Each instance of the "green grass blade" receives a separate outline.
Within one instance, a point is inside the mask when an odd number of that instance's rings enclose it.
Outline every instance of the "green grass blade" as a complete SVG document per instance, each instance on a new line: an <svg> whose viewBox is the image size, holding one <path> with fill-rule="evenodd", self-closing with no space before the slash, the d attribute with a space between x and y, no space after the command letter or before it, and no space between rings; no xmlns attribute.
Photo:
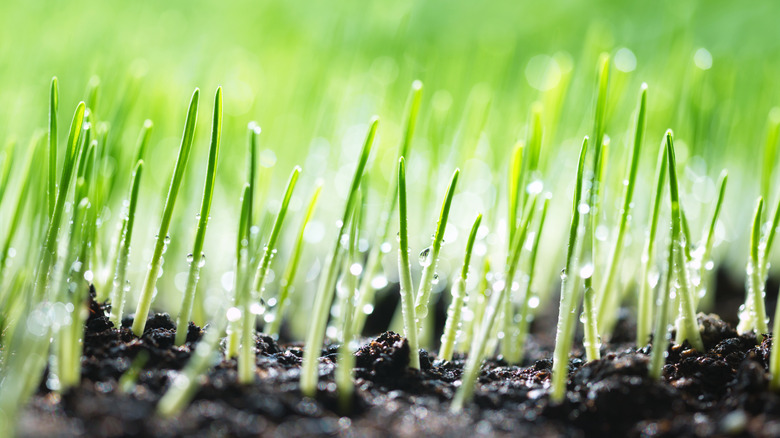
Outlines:
<svg viewBox="0 0 780 438"><path fill-rule="evenodd" d="M203 249L210 213L217 171L217 166L222 133L222 109L223 105L222 88L218 87L215 94L211 139L209 151L206 178L195 238L192 251L188 257L189 271L181 308L177 320L177 326L175 339L176 345L182 345L186 339L192 308L192 304L194 300L200 275L200 270L205 262L205 257Z"/></svg>
<svg viewBox="0 0 780 438"><path fill-rule="evenodd" d="M278 240L294 189L302 169L296 166L290 175L282 202L267 243L263 249L263 255L255 274L253 286L249 299L244 302L244 306L241 310L243 319L242 326L242 345L239 357L239 382L244 383L253 382L256 368L254 347L255 321L256 315L266 310L262 304L262 296L264 292L267 275L271 262L277 251ZM260 312L253 311L252 303L259 301L261 305Z"/></svg>
<svg viewBox="0 0 780 438"><path fill-rule="evenodd" d="M240 338L242 328L240 315L241 309L247 308L251 298L250 291L249 270L250 248L249 238L251 223L251 183L245 183L240 200L241 206L236 244L236 264L234 274L233 308L228 311L230 316L227 323L227 339L226 358L237 358L239 354Z"/></svg>
<svg viewBox="0 0 780 438"><path fill-rule="evenodd" d="M667 270L664 276L663 284L659 285L658 292L655 329L653 337L651 357L649 367L649 374L652 379L659 380L662 374L670 338L669 326L667 320L669 312L669 307L671 288L671 281L674 271L674 261L675 241L670 239ZM660 191L657 196L660 198Z"/></svg>
<svg viewBox="0 0 780 438"><path fill-rule="evenodd" d="M517 335L517 348L518 355L516 359L516 363L522 363L526 339L530 328L530 315L532 307L530 303L532 296L538 251L550 201L551 196L548 192L544 199L542 210L536 234L529 259L528 277L527 286L522 303L520 319L518 322Z"/></svg>
<svg viewBox="0 0 780 438"><path fill-rule="evenodd" d="M481 324L475 336L462 377L461 384L454 397L450 408L450 412L456 413L461 411L465 403L472 398L476 383L486 351L486 347L493 331L497 324L498 317L503 309L503 304L508 298L512 286L516 268L529 228L538 197L534 194L531 204L527 206L523 222L512 243L509 261L505 269L505 279L503 287L498 291L494 291L486 308Z"/></svg>
<svg viewBox="0 0 780 438"><path fill-rule="evenodd" d="M35 158L40 152L43 144L42 137L35 137L30 143L25 160L25 164L21 176L21 186L10 223L7 225L5 237L0 255L0 285L2 285L5 271L8 264L8 259L14 237L18 229L24 213L24 209L28 199L28 194L31 183L31 171Z"/></svg>
<svg viewBox="0 0 780 438"><path fill-rule="evenodd" d="M360 266L360 257L358 249L358 232L360 221L361 206L359 201L354 210L350 227L348 254L345 260L344 274L339 289L343 322L341 343L338 350L337 365L335 376L339 401L339 408L342 413L351 413L354 390L354 383L352 377L355 360L351 345L354 337L353 329L354 311L359 271L353 269L353 266ZM357 196L360 197L360 189Z"/></svg>
<svg viewBox="0 0 780 438"><path fill-rule="evenodd" d="M441 344L439 352L439 358L446 360L452 360L456 337L461 325L461 315L463 308L466 292L466 285L471 257L478 229L482 219L482 214L478 214L472 226L466 246L465 253L460 275L456 280L451 290L452 300L448 308L444 331L441 338Z"/></svg>
<svg viewBox="0 0 780 438"><path fill-rule="evenodd" d="M688 245L682 235L682 211L680 203L672 131L666 131L666 142L671 201L672 221L672 240L675 246L675 262L676 274L680 284L678 292L680 299L680 310L677 323L678 330L677 335L677 342L681 343L687 339L693 347L699 351L704 351L704 348L696 317L693 295L687 264L686 249Z"/></svg>
<svg viewBox="0 0 780 438"><path fill-rule="evenodd" d="M398 172L399 220L399 247L398 251L399 275L402 314L404 323L404 332L410 347L410 367L420 370L418 337L418 322L413 296L413 286L409 256L408 240L407 201L405 162L404 157L400 157L398 163Z"/></svg>
<svg viewBox="0 0 780 438"><path fill-rule="evenodd" d="M340 265L341 245L341 237L344 233L350 215L356 201L356 194L369 158L378 123L378 118L373 118L364 143L348 195L338 234L331 254L327 261L316 294L313 319L309 327L304 352L300 383L302 393L306 396L313 396L316 391L318 376L318 360L324 339L328 316L333 299L335 285Z"/></svg>
<svg viewBox="0 0 780 438"><path fill-rule="evenodd" d="M699 293L694 296L697 303L702 299L707 299L710 303L714 297L714 293L707 293L707 273L713 269L714 265L712 261L711 255L714 243L715 231L723 203L728 179L728 174L726 170L723 170L719 178L718 187L719 187L717 200L707 229L707 233L703 239L703 250L700 257L699 264L699 274L701 289L705 294L702 298ZM763 258L763 253L759 255ZM759 267L763 268L763 263Z"/></svg>
<svg viewBox="0 0 780 438"><path fill-rule="evenodd" d="M767 204L769 202L770 188L773 170L776 164L778 141L780 138L780 119L777 108L773 108L770 112L767 124L767 130L762 163L762 168L760 184L760 194Z"/></svg>
<svg viewBox="0 0 780 438"><path fill-rule="evenodd" d="M397 175L394 171L387 193L384 210L380 219L379 232L370 250L360 286L359 297L359 302L356 308L355 333L361 333L368 314L364 311L365 307L374 303L375 289L372 283L381 265L384 252L389 252L390 231L390 227L398 198L398 182ZM422 97L423 85L421 81L413 81L407 103L404 130L396 159L403 157L408 159L417 123ZM388 251L383 251L384 246Z"/></svg>
<svg viewBox="0 0 780 438"><path fill-rule="evenodd" d="M589 139L585 137L580 151L576 179L576 185L573 197L572 218L569 233L564 271L561 276L561 294L553 360L552 389L551 398L553 402L558 403L562 402L565 395L566 381L568 374L568 358L573 341L573 326L576 320L576 307L578 303L579 296L574 275L575 263L574 256L576 249L577 237L580 219L580 214L579 210L581 201L583 184L585 158Z"/></svg>
<svg viewBox="0 0 780 438"><path fill-rule="evenodd" d="M126 211L123 218L122 233L115 270L116 274L112 282L112 291L111 295L112 311L110 318L115 327L120 327L123 315L125 300L125 294L129 288L126 279L126 274L128 265L130 250L130 246L135 220L135 212L137 207L140 189L140 181L143 171L144 164L143 160L139 160L134 169L129 192L129 200Z"/></svg>
<svg viewBox="0 0 780 438"><path fill-rule="evenodd" d="M516 229L518 220L517 216L520 205L520 198L523 191L522 182L523 156L524 146L522 142L518 142L512 152L511 163L509 174L508 185L508 239L507 246L511 245L511 241Z"/></svg>
<svg viewBox="0 0 780 438"><path fill-rule="evenodd" d="M132 330L138 336L142 335L145 327L148 314L151 307L159 271L162 265L162 258L169 241L167 234L172 219L175 202L179 191L190 154L196 125L199 90L195 89L191 98L179 151L173 174L164 205L162 219L158 232L150 266L145 279L143 290L136 309Z"/></svg>
<svg viewBox="0 0 780 438"><path fill-rule="evenodd" d="M137 142L135 162L137 162L144 159L149 144L152 131L154 124L150 119L145 120Z"/></svg>
<svg viewBox="0 0 780 438"><path fill-rule="evenodd" d="M601 288L602 292L599 298L598 317L599 330L603 335L612 330L610 322L614 319L619 293L614 287L615 277L622 253L624 237L628 227L637 175L642 143L645 129L646 115L647 84L643 83L640 89L639 107L636 122L633 148L631 154L630 168L621 210L617 236L608 265L606 277Z"/></svg>
<svg viewBox="0 0 780 438"><path fill-rule="evenodd" d="M0 168L0 206L4 200L10 177L11 171L14 161L16 142L12 139L5 146L2 156L2 165Z"/></svg>
<svg viewBox="0 0 780 438"><path fill-rule="evenodd" d="M660 211L660 207L664 192L667 162L667 150L663 142L659 150L655 176L656 184L653 194L652 210L649 227L641 260L641 266L640 287L637 316L637 332L636 347L643 347L649 340L653 315L652 289L655 285L651 286L649 282L650 271L653 264L655 239Z"/></svg>
<svg viewBox="0 0 780 438"><path fill-rule="evenodd" d="M56 76L51 79L49 107L49 125L48 136L49 148L48 153L49 159L48 176L49 174L48 185L48 205L49 217L53 216L57 192L56 182L57 166L57 142L58 128L57 124L58 98L59 93L58 88L58 80Z"/></svg>
<svg viewBox="0 0 780 438"><path fill-rule="evenodd" d="M420 256L420 261L423 268L422 274L415 301L415 314L421 326L424 320L427 316L431 292L433 287L433 280L438 263L440 251L448 218L460 171L456 169L451 178L442 206L434 235L432 246L423 250Z"/></svg>
<svg viewBox="0 0 780 438"><path fill-rule="evenodd" d="M313 215L322 188L322 184L318 184L310 200L296 238L292 253L280 282L280 288L274 317L267 331L269 335L273 336L278 338L279 332L290 293L292 292L293 284L301 258L304 241L304 232Z"/></svg>
<svg viewBox="0 0 780 438"><path fill-rule="evenodd" d="M37 270L34 291L34 298L37 302L44 297L52 264L56 260L57 246L57 240L64 211L66 199L81 144L80 140L82 131L85 108L84 102L80 102L76 108L70 128L65 158L64 162L54 209L51 215Z"/></svg>

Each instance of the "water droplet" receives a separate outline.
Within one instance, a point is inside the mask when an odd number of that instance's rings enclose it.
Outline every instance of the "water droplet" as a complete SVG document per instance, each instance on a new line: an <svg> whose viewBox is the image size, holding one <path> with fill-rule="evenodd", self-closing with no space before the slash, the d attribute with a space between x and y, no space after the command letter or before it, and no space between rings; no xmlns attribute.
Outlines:
<svg viewBox="0 0 780 438"><path fill-rule="evenodd" d="M260 303L252 303L250 306L250 312L255 315L260 315L264 314L266 310L266 306Z"/></svg>
<svg viewBox="0 0 780 438"><path fill-rule="evenodd" d="M201 253L201 257L198 263L198 267L201 268L205 266L206 262L206 257L204 253Z"/></svg>
<svg viewBox="0 0 780 438"><path fill-rule="evenodd" d="M435 285L439 283L439 277L437 273L434 273L432 278L431 280L431 284Z"/></svg>
<svg viewBox="0 0 780 438"><path fill-rule="evenodd" d="M592 263L587 263L580 269L580 273L579 273L581 278L586 279L591 278L594 272L594 267Z"/></svg>
<svg viewBox="0 0 780 438"><path fill-rule="evenodd" d="M531 296L528 301L528 306L533 309L537 308L539 306L540 302L540 301L539 297L535 296Z"/></svg>
<svg viewBox="0 0 780 438"><path fill-rule="evenodd" d="M705 270L709 271L713 270L714 266L714 262L712 260L705 262Z"/></svg>
<svg viewBox="0 0 780 438"><path fill-rule="evenodd" d="M237 322L241 317L241 310L236 307L232 307L228 309L226 314L228 321L233 322Z"/></svg>
<svg viewBox="0 0 780 438"><path fill-rule="evenodd" d="M387 278L383 275L377 275L371 282L371 284L372 288L377 289L381 289L385 287L388 283Z"/></svg>
<svg viewBox="0 0 780 438"><path fill-rule="evenodd" d="M362 265L358 263L353 263L350 267L349 269L350 273L354 276L358 276L362 273L363 269Z"/></svg>
<svg viewBox="0 0 780 438"><path fill-rule="evenodd" d="M169 245L171 241L171 239L170 235L166 235L164 239L164 243L165 245Z"/></svg>
<svg viewBox="0 0 780 438"><path fill-rule="evenodd" d="M432 248L428 247L424 249L419 253L419 262L420 266L425 267L430 266L432 262L431 252Z"/></svg>
<svg viewBox="0 0 780 438"><path fill-rule="evenodd" d="M194 260L194 257L192 253L189 253L186 257L187 262L191 264Z"/></svg>
<svg viewBox="0 0 780 438"><path fill-rule="evenodd" d="M362 310L364 314L369 315L373 313L374 309L374 308L373 304L368 303L363 306Z"/></svg>
<svg viewBox="0 0 780 438"><path fill-rule="evenodd" d="M388 242L383 242L380 246L380 250L382 253L386 253L390 252L391 248L391 244Z"/></svg>

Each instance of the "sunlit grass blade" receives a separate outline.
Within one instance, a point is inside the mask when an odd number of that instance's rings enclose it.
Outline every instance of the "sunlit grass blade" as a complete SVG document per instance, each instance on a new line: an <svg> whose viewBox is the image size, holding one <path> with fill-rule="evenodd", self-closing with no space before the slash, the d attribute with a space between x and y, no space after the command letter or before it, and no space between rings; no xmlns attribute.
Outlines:
<svg viewBox="0 0 780 438"><path fill-rule="evenodd" d="M352 408L352 402L354 391L354 384L352 376L355 360L351 346L354 337L353 324L355 317L354 309L359 276L361 267L358 246L358 231L360 220L361 205L357 205L354 209L351 221L347 256L345 262L344 272L339 289L339 297L341 301L342 329L342 337L338 352L336 373L335 377L339 401L339 408L342 413L349 413ZM360 197L360 189L357 196Z"/></svg>
<svg viewBox="0 0 780 438"><path fill-rule="evenodd" d="M363 310L368 306L373 304L375 292L373 282L381 265L383 254L390 251L390 227L398 198L398 181L396 172L393 171L378 229L379 230L371 247L360 284L359 301L356 307L355 333L361 333L368 314ZM423 84L419 81L413 81L407 103L404 129L401 142L398 149L397 159L401 157L408 158L418 118L422 98Z"/></svg>
<svg viewBox="0 0 780 438"><path fill-rule="evenodd" d="M124 213L122 228L122 235L119 248L115 271L115 277L112 281L112 289L111 296L112 310L110 319L116 328L120 327L122 319L125 302L125 294L129 288L126 278L127 269L129 260L130 246L135 220L135 212L137 207L140 189L140 181L143 170L144 162L140 159L136 165L132 176L127 209Z"/></svg>
<svg viewBox="0 0 780 438"><path fill-rule="evenodd" d="M38 301L43 298L47 287L51 267L56 258L58 237L61 223L65 208L66 199L75 167L81 144L81 135L85 109L85 102L80 102L76 108L70 128L66 152L55 204L49 222L37 269L34 290L34 299Z"/></svg>
<svg viewBox="0 0 780 438"><path fill-rule="evenodd" d="M534 213L538 197L534 195L530 204L525 208L523 221L512 242L510 254L505 271L505 278L503 287L498 291L494 291L485 310L481 325L476 332L462 376L461 384L456 393L450 406L450 411L454 413L462 410L465 403L471 400L484 356L487 354L487 346L498 321L512 287L516 269Z"/></svg>
<svg viewBox="0 0 780 438"><path fill-rule="evenodd" d="M451 360L452 358L456 337L460 331L461 323L461 315L466 295L466 285L471 257L478 229L482 219L482 214L478 214L472 226L466 246L464 258L460 274L451 288L452 300L448 308L444 331L441 338L441 344L439 352L439 358L446 360Z"/></svg>
<svg viewBox="0 0 780 438"><path fill-rule="evenodd" d="M703 239L703 249L700 256L699 265L700 290L704 293L704 296L698 293L694 295L697 305L700 300L706 300L705 306L710 308L714 297L714 291L708 291L708 274L714 267L714 263L711 256L715 238L715 231L725 197L728 178L727 170L723 170L719 178L718 188L719 187L717 199L705 237ZM763 251L760 257L763 258Z"/></svg>
<svg viewBox="0 0 780 438"><path fill-rule="evenodd" d="M445 230L460 171L457 168L453 173L442 206L433 239L432 245L422 250L420 254L420 263L423 267L421 278L415 301L415 314L420 323L425 319L428 313L429 302L438 263Z"/></svg>
<svg viewBox="0 0 780 438"><path fill-rule="evenodd" d="M251 299L251 288L249 271L250 247L251 208L252 204L251 195L251 183L246 183L242 191L242 195L240 199L241 205L236 243L236 262L233 281L233 306L228 311L226 358L237 358L239 354L241 327L241 309L247 307Z"/></svg>
<svg viewBox="0 0 780 438"><path fill-rule="evenodd" d="M641 260L641 272L639 282L639 290L637 320L637 334L636 343L637 347L642 347L649 341L654 307L652 290L657 282L657 277L651 282L649 276L654 264L654 250L660 212L660 208L665 186L667 161L667 149L663 141L659 150L655 179L656 182L649 225Z"/></svg>
<svg viewBox="0 0 780 438"><path fill-rule="evenodd" d="M515 362L522 363L524 353L526 338L530 328L532 308L537 307L531 304L531 300L535 298L533 295L533 284L535 276L538 251L551 197L549 193L545 195L537 230L534 240L529 259L529 263L527 285L524 297L522 303L520 318L517 324L517 348L518 355ZM538 304L538 297L536 299Z"/></svg>
<svg viewBox="0 0 780 438"><path fill-rule="evenodd" d="M518 142L518 144L514 147L511 158L511 163L509 171L508 186L508 239L507 246L511 245L511 240L516 229L518 220L517 216L521 201L520 198L523 191L522 183L523 163L523 158L524 146L522 142Z"/></svg>
<svg viewBox="0 0 780 438"><path fill-rule="evenodd" d="M194 300L200 275L200 270L205 262L205 255L203 251L207 226L209 221L212 201L217 171L217 166L222 133L222 88L218 87L215 94L211 139L209 151L206 178L193 248L187 259L189 266L189 271L181 308L178 314L175 341L177 345L182 345L186 340L192 308L192 304Z"/></svg>
<svg viewBox="0 0 780 438"><path fill-rule="evenodd" d="M183 178L185 169L190 155L196 123L199 94L199 89L196 88L192 96L188 110L179 151L173 174L164 205L161 222L156 239L154 250L147 273L141 295L136 310L132 329L136 336L142 336L148 315L151 306L158 277L162 264L163 255L169 242L168 231L172 219L174 206Z"/></svg>
<svg viewBox="0 0 780 438"><path fill-rule="evenodd" d="M352 180L336 240L331 253L321 274L313 309L314 314L307 335L301 374L300 386L303 394L310 397L315 395L318 378L318 361L324 339L328 317L333 299L335 285L340 267L340 256L342 252L341 241L343 235L356 200L356 195L367 164L378 124L378 118L374 117L370 123L370 127L361 151L355 173Z"/></svg>
<svg viewBox="0 0 780 438"><path fill-rule="evenodd" d="M675 243L673 239L670 239L667 267L664 277L663 283L659 284L656 302L657 309L655 313L656 317L655 328L653 336L651 357L649 367L649 376L654 379L659 380L662 374L670 338L668 319L672 277L674 274L674 261Z"/></svg>
<svg viewBox="0 0 780 438"><path fill-rule="evenodd" d="M36 136L31 141L29 145L25 162L20 181L21 186L19 192L10 222L7 226L2 248L0 251L0 285L2 285L5 271L8 265L8 260L12 242L21 222L24 212L25 206L28 201L28 194L31 183L31 170L36 156L40 154L43 143L40 136ZM0 292L1 297L8 292Z"/></svg>
<svg viewBox="0 0 780 438"><path fill-rule="evenodd" d="M770 189L773 171L776 165L778 141L780 138L780 108L772 108L768 116L766 138L764 146L764 152L762 162L762 169L760 183L760 194L766 203L769 203Z"/></svg>
<svg viewBox="0 0 780 438"><path fill-rule="evenodd" d="M409 256L408 240L407 201L405 162L404 157L400 157L398 163L399 226L399 242L398 257L402 315L404 323L404 332L410 347L410 368L420 369L418 335L418 321L414 305L412 277Z"/></svg>
<svg viewBox="0 0 780 438"><path fill-rule="evenodd" d="M241 350L239 356L239 382L244 383L249 383L253 381L256 367L254 346L255 322L257 314L262 314L265 310L262 299L268 272L272 261L277 251L278 240L284 220L286 216L292 195L301 171L300 167L296 166L290 175L285 192L270 235L264 248L262 257L255 274L253 286L251 292L250 299L243 303L242 314L242 329ZM259 307L255 306L256 301L260 301Z"/></svg>
<svg viewBox="0 0 780 438"><path fill-rule="evenodd" d="M614 284L617 270L621 258L625 235L629 224L633 202L633 196L636 183L641 147L645 130L646 112L647 84L643 83L640 89L640 97L629 171L620 216L617 235L606 272L606 276L601 288L602 293L599 297L598 314L598 330L603 334L611 333L613 317L616 311L620 294Z"/></svg>
<svg viewBox="0 0 780 438"><path fill-rule="evenodd" d="M300 226L290 258L284 272L280 285L280 290L278 295L274 318L271 322L269 327L266 331L270 335L278 338L279 333L284 314L288 301L289 295L292 291L293 285L301 258L304 241L304 235L306 228L312 217L322 188L322 184L318 184L311 198ZM361 312L356 312L357 316ZM356 325L356 334L358 328Z"/></svg>
<svg viewBox="0 0 780 438"><path fill-rule="evenodd" d="M579 295L576 285L576 276L574 272L576 264L575 255L577 243L577 239L580 223L580 206L582 194L585 161L588 145L588 139L586 136L580 150L576 178L576 184L573 197L572 216L569 232L564 270L561 276L561 294L554 352L553 357L553 367L551 396L552 402L559 403L564 399L568 372L568 357L573 341L574 332L573 328L576 321L576 309L578 305Z"/></svg>
<svg viewBox="0 0 780 438"><path fill-rule="evenodd" d="M761 276L762 270L759 264L761 260L761 225L763 213L763 198L759 197L753 217L750 237L749 258L747 266L747 283L746 300L739 314L738 333L743 334L754 330L760 342L768 331L767 318L765 304L764 280Z"/></svg>
<svg viewBox="0 0 780 438"><path fill-rule="evenodd" d="M49 110L48 141L49 145L48 154L49 159L48 172L49 177L47 189L48 193L48 207L49 217L53 216L57 194L56 178L57 170L57 160L58 156L57 145L58 126L57 125L58 100L59 96L58 85L58 80L56 76L51 79L49 106Z"/></svg>
<svg viewBox="0 0 780 438"><path fill-rule="evenodd" d="M699 351L704 351L704 348L696 317L693 295L687 263L686 250L687 243L683 236L682 223L683 222L679 196L677 175L672 132L667 130L666 137L666 142L670 189L672 220L672 240L675 247L675 269L677 278L680 284L678 291L680 302L680 310L677 323L678 332L676 342L680 344L687 339L693 347Z"/></svg>

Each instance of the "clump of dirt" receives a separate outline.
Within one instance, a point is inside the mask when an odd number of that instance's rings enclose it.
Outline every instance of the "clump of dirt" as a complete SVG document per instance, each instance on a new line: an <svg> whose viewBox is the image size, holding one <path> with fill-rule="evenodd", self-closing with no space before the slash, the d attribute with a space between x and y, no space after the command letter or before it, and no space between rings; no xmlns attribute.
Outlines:
<svg viewBox="0 0 780 438"><path fill-rule="evenodd" d="M585 363L578 351L569 362L570 376L565 402L557 404L550 403L549 390L552 365L549 337L530 337L524 366L509 365L500 358L485 361L472 402L459 416L449 414L449 404L459 384L466 357L457 353L452 361L440 360L434 355L421 350L421 371L409 368L409 345L404 337L389 331L363 343L356 353L354 410L346 413L338 409L334 379L337 345L327 345L322 351L319 368L321 378L316 399L301 397L298 385L302 355L300 344L280 345L269 336L257 334L257 377L252 385L238 385L235 359L226 359L216 363L204 377L192 403L177 417L166 420L155 415L155 406L177 372L185 365L204 330L191 324L185 345L174 346L174 323L167 314L152 315L141 338L129 331L130 317L117 329L106 318L106 306L92 301L86 326L81 385L60 396L42 387L20 417L19 436L158 436L165 437L188 436L426 436L523 435L546 436L780 436L780 396L768 389L768 364L771 336L759 343L754 336L740 336L716 315L698 315L706 352L693 351L688 344L670 346L661 381L648 379L647 369L651 347L632 348L629 339L615 339L603 347L601 360ZM141 350L149 356L134 391L123 394L116 383Z"/></svg>

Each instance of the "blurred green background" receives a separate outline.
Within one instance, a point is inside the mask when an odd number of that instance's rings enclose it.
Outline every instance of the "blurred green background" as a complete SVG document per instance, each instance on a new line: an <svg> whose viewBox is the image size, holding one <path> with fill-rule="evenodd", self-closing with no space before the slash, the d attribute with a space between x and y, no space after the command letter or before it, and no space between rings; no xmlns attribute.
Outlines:
<svg viewBox="0 0 780 438"><path fill-rule="evenodd" d="M156 306L176 310L183 281L205 170L212 94L217 84L224 87L225 121L213 220L207 236L207 263L201 286L217 290L230 282L222 274L231 271L240 189L244 179L246 124L254 119L261 127L263 199L265 207L274 212L289 170L297 163L303 167L302 182L293 201L293 212L300 212L317 179L325 183L324 199L307 234L308 247L299 278L303 290L310 290L320 264L318 258L328 250L355 160L371 114L380 115L379 137L370 170L365 237L370 243L396 153L405 101L413 79L425 83L422 111L409 163L413 250L424 248L434 227L447 178L456 166L464 170L440 271L452 272L476 211L485 213L488 234L477 254L505 251L505 175L510 152L516 141L525 139L530 111L535 102L541 103L544 131L540 178L554 197L550 220L545 232L538 294L547 297L555 289L567 229L576 156L582 136L590 133L596 61L602 51L613 55L607 133L611 138L601 244L608 248L617 215L639 85L649 83L649 116L632 227L621 282L628 287L639 260L658 145L666 128L675 130L679 161L684 168L684 200L695 235L701 230L715 196L715 180L724 166L730 170L730 185L718 234L717 257L741 272L747 256L749 217L759 190L760 161L770 110L780 102L780 25L780 3L769 1L546 2L398 1L50 1L0 1L0 139L17 138L19 151L26 148L33 133L46 127L49 80L55 75L60 79L60 145L77 101L86 99L89 80L100 79L98 103L92 110L109 129L110 146L120 152L103 171L118 172L114 212L125 193L136 139L145 118L154 122L131 266L135 294L148 261L164 193L175 158L189 96L196 86L203 90L196 143L172 227L172 240ZM100 241L111 242L118 217L109 207L104 213ZM288 243L301 218L293 213L287 224L284 240ZM391 282L396 276L394 251L384 262ZM777 202L776 189L768 202ZM284 246L278 259L286 261ZM15 244L23 253L26 242Z"/></svg>

